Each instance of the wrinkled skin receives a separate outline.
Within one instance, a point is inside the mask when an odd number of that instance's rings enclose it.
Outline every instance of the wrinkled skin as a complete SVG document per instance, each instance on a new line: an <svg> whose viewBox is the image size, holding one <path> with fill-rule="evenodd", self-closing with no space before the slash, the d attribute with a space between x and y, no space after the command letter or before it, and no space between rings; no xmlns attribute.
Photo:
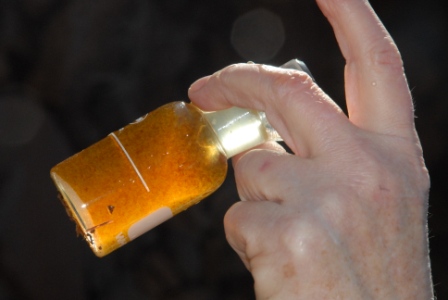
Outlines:
<svg viewBox="0 0 448 300"><path fill-rule="evenodd" d="M192 101L204 110L215 110L237 106L265 111L270 122L279 132L294 154L289 154L277 143L268 143L233 158L238 190L241 200L230 208L224 220L227 239L252 274L258 299L429 299L433 298L428 252L427 227L427 201L429 186L429 177L425 167L418 137L415 130L413 105L398 49L366 0L318 0L318 5L333 27L341 50L346 60L345 81L348 118L341 110L305 73L256 64L239 64L230 66L197 81L190 87L189 96Z"/></svg>

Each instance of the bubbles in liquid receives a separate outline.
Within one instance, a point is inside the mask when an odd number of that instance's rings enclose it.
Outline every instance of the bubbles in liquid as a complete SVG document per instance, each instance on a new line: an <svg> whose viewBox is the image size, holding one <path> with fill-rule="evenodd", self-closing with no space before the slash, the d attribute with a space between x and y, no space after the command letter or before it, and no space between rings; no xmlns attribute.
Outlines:
<svg viewBox="0 0 448 300"><path fill-rule="evenodd" d="M227 170L227 159L218 149L215 135L202 116L201 112L191 105L179 102L175 102L166 105L150 113L143 119L127 126L61 163L52 169L53 178L60 188L63 180L65 187L64 199L94 252L100 257L129 242L128 229L133 225L161 209L168 208L174 215L195 204L216 190L223 183ZM167 218L164 212L161 222ZM155 227L154 222L147 222Z"/></svg>

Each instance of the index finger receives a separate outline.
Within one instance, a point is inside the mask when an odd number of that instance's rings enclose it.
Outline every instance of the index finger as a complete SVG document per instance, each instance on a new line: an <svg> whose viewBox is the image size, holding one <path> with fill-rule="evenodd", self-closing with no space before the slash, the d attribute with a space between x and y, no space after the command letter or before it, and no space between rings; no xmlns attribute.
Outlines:
<svg viewBox="0 0 448 300"><path fill-rule="evenodd" d="M401 56L396 45L387 31L384 27L367 0L317 0L318 5L331 24L333 28L343 55L346 60L345 77L347 106L351 122L360 127L374 132L404 136L414 135L414 115L412 99L404 72Z"/></svg>
<svg viewBox="0 0 448 300"><path fill-rule="evenodd" d="M224 68L212 75L201 79L193 84L189 91L189 98L205 110L217 110L232 106L244 107L266 112L268 120L281 136L294 153L304 157L316 156L329 146L341 142L342 135L350 133L349 129L353 128L342 111L313 81L306 73L294 70L282 69L264 65L248 64L239 64Z"/></svg>

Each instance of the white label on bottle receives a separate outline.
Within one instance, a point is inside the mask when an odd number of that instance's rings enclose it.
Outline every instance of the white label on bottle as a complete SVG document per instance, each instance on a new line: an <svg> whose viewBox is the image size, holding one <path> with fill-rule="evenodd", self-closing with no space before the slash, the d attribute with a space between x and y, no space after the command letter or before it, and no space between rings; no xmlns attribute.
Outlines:
<svg viewBox="0 0 448 300"><path fill-rule="evenodd" d="M130 240L134 239L153 228L169 219L173 216L171 209L167 207L162 207L144 218L138 221L131 226L128 231L128 236Z"/></svg>

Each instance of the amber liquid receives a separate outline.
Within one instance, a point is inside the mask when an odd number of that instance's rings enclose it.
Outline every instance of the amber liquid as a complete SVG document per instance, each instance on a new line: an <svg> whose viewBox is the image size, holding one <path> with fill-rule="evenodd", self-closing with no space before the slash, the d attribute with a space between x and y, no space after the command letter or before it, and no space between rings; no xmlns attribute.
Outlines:
<svg viewBox="0 0 448 300"><path fill-rule="evenodd" d="M161 107L122 129L112 133L104 139L57 165L51 170L52 176L60 191L67 209L97 256L104 256L131 240L128 231L130 227L157 211L169 211L174 215L197 203L217 189L223 183L227 170L227 159L220 150L215 134L198 109L191 105L180 102L174 102Z"/></svg>

